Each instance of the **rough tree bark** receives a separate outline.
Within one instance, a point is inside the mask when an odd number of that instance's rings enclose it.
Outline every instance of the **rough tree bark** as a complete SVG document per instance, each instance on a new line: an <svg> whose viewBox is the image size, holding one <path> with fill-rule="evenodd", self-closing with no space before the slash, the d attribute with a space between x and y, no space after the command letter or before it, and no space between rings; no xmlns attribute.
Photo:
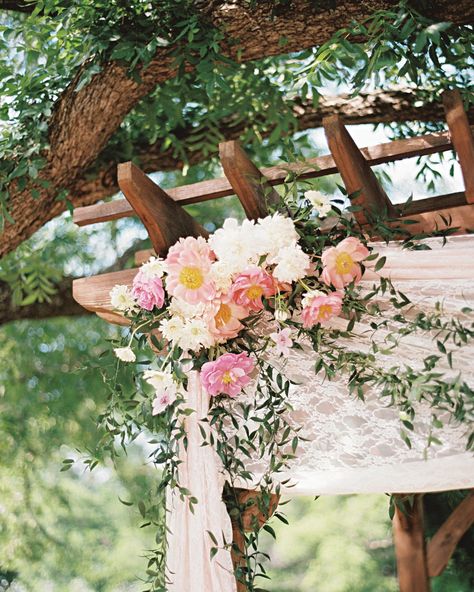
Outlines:
<svg viewBox="0 0 474 592"><path fill-rule="evenodd" d="M72 188L77 181L95 161L125 116L137 102L157 86L175 75L167 48L161 48L147 68L141 74L141 82L128 78L125 66L117 62L106 63L101 72L95 76L86 87L76 92L80 71L58 100L50 121L50 148L46 154L47 164L40 176L50 181L52 188ZM225 54L245 61L282 53L281 38L285 37L284 53L303 49L326 42L333 33L353 20L363 20L377 9L394 7L398 0L342 0L338 2L324 2L317 5L306 0L295 0L272 16L272 3L261 2L251 7L247 0L195 2L211 23L223 29L226 35L223 50ZM11 213L16 223L6 226L0 245L0 257L12 250L42 226L47 220L59 214L64 205L57 202L53 191L43 190L38 200L32 197L29 188L17 192L13 187L11 198ZM469 0L459 0L455 4L449 0L439 0L429 13L434 19L449 20L456 23L474 23L474 4Z"/></svg>

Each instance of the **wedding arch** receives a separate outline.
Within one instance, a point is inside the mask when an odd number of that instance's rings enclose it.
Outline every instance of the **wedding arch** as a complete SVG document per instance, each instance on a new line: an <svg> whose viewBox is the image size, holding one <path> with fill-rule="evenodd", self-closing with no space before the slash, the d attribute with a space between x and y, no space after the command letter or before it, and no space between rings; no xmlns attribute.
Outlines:
<svg viewBox="0 0 474 592"><path fill-rule="evenodd" d="M252 489L252 479L233 488L234 504L227 499L228 517L223 500L223 482L211 447L202 445L204 439L213 439L199 421L208 414L208 405L197 376L190 372L186 403L197 412L186 417L187 447L181 451L178 470L185 486L198 501L193 508L181 495L170 500L168 570L176 577L170 588L176 591L245 592L245 584L233 575L230 556L237 574L244 558L245 531L261 527L277 506L280 493L299 494L389 493L395 495L393 526L400 592L428 592L430 578L441 574L461 537L474 521L474 495L467 496L427 545L423 533L423 493L474 488L474 460L471 452L465 452L465 425L444 424L425 458L425 436L410 435L409 446L400 438L400 414L396 409L367 396L365 401L350 395L337 379L326 383L314 377L314 361L310 353L292 349L286 360L291 378L292 420L302 426L304 437L291 467L262 509L260 491ZM219 150L225 177L163 190L130 162L118 166L119 185L126 199L75 209L74 220L80 226L137 215L147 229L154 251L136 253L136 264L144 263L153 253L162 257L182 237L208 237L208 233L183 209L184 205L236 194L249 220L265 218L269 205L280 199L273 187L294 178L300 180L340 173L353 207L354 216L385 262L382 269L366 269L361 283L368 287L378 274L399 283L410 298L428 308L442 298L445 309L454 316L461 314L466 302L474 300L474 239L469 234L474 227L474 139L458 91L445 91L443 99L449 132L440 132L358 149L337 114L323 120L330 154L294 164L280 165L258 170L237 141L223 142ZM393 205L371 170L373 165L455 149L466 186L464 192L412 201L401 208ZM74 298L84 307L109 322L128 325L131 321L112 306L110 292L116 284L131 286L140 269L136 268L75 280L73 287ZM417 241L432 233L442 237L423 239L424 250L402 251L398 242L379 243L383 224L397 236ZM431 344L412 335L403 344L399 357L413 364ZM472 379L473 347L466 346L452 371L462 371ZM362 349L372 335L360 322L351 328ZM420 409L418 422L426 427L433 409ZM233 539L231 547L222 548L215 539L222 534ZM252 470L258 476L260 462L255 461Z"/></svg>

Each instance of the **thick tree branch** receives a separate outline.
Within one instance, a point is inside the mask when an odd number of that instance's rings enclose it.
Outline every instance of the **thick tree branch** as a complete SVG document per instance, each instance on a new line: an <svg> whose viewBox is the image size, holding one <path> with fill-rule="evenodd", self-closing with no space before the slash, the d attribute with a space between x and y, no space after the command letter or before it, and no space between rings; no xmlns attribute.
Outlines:
<svg viewBox="0 0 474 592"><path fill-rule="evenodd" d="M82 72L78 74L58 100L50 122L50 148L46 155L47 165L40 175L51 183L51 189L42 191L39 199L33 199L29 188L23 191L11 191L11 213L16 223L6 226L0 245L0 257L12 250L49 220L61 212L64 206L55 200L55 190L62 187L71 188L97 158L125 116L139 100L148 94L158 85L175 76L168 48L161 48L148 66L141 74L141 82L128 77L126 66L116 62L105 64L99 74L95 75L89 84L77 93L76 88ZM295 0L280 10L276 16L272 15L272 3L258 3L252 7L246 0L195 2L202 9L211 23L225 31L225 42L222 49L226 55L246 61L279 54L282 50L281 39L285 39L284 52L292 52L323 43L337 30L350 24L353 19L360 20L367 18L374 10L394 7L398 0L344 0L316 5L306 0ZM431 11L432 18L460 23L474 22L474 6L471 0L459 0L455 4L449 0L439 0Z"/></svg>
<svg viewBox="0 0 474 592"><path fill-rule="evenodd" d="M423 105L417 104L414 93L406 90L397 91L379 91L369 94L363 93L354 98L343 96L321 98L318 106L314 107L310 100L296 102L293 108L299 131L321 126L322 118L336 113L341 115L347 124L367 124L414 121L440 121L444 119L443 105L437 102ZM100 169L98 173L77 180L71 189L71 199L76 206L89 205L114 194L119 190L116 173L117 163L112 161ZM183 166L183 162L174 156L172 147L164 150L161 141L149 146L135 146L134 156L139 160L141 168L147 173L159 171L175 170ZM245 124L241 120L236 124L231 119L221 122L220 133L223 140L238 139L245 131ZM195 150L186 152L189 164L196 164L214 155ZM177 137L184 139L195 133L196 129L184 128L174 132ZM474 124L474 105L468 112L470 121ZM267 136L274 130L271 125L261 135Z"/></svg>

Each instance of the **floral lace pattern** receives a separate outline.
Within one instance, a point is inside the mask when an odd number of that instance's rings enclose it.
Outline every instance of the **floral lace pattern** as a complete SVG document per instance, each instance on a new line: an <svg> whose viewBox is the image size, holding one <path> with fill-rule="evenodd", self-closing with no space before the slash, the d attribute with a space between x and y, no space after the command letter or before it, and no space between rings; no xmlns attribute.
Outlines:
<svg viewBox="0 0 474 592"><path fill-rule="evenodd" d="M471 454L465 453L466 425L456 425L438 413L444 425L434 434L442 443L426 447L432 409L426 404L418 403L414 431L410 433L411 449L400 438L401 423L398 410L385 404L373 389L367 389L364 402L348 392L346 375L326 381L314 373L315 352L307 346L301 350L292 349L284 364L284 374L298 384L290 388L289 398L293 407L292 420L295 426L303 426L301 434L306 440L299 443L297 455L286 477L293 477L293 492L311 493L349 491L390 491L383 486L383 475L387 475L386 484L390 483L389 475L397 468L397 491L421 491L424 483L434 490L433 471L436 465L437 479L436 489L450 489L474 486L474 460ZM462 315L461 308L474 304L474 239L470 237L454 237L441 249L439 239L427 240L432 250L411 252L402 251L396 246L377 245L377 250L388 257L382 274L396 276L396 284L414 304L414 311L433 309L438 301L449 315ZM430 336L414 334L403 338L392 355L380 355L379 363L387 368L395 365L417 367L434 345ZM465 381L474 385L474 347L469 345L454 351L453 369L445 368L446 373L454 375L462 369ZM354 329L359 339L340 340L349 350L366 349L372 338L371 328L358 323ZM367 273L361 285L364 289L371 289L371 275ZM337 476L328 491L324 477ZM336 318L332 326L343 328L345 321ZM250 466L257 476L261 471L257 461ZM377 476L373 488L364 477ZM382 332L377 330L377 339L383 339ZM251 389L247 389L247 397L253 397ZM274 364L281 367L281 362L275 359ZM413 488L413 471L417 487Z"/></svg>

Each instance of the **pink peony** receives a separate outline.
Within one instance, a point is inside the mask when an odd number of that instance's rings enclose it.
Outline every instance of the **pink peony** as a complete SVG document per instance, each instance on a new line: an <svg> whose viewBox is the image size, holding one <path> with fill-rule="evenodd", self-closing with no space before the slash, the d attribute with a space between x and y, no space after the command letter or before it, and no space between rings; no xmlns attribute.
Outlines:
<svg viewBox="0 0 474 592"><path fill-rule="evenodd" d="M237 396L245 386L249 383L251 379L249 375L253 370L255 365L253 360L245 353L236 354L230 353L226 353L213 362L208 362L203 365L201 371L201 378L202 384L210 396L215 396L222 393L232 397Z"/></svg>
<svg viewBox="0 0 474 592"><path fill-rule="evenodd" d="M332 285L339 290L353 281L357 282L361 280L362 271L359 262L365 259L369 254L368 249L364 246L360 240L354 237L348 237L336 246L328 249L322 254L322 264L323 262L322 280L328 285Z"/></svg>
<svg viewBox="0 0 474 592"><path fill-rule="evenodd" d="M231 291L231 296L236 304L243 306L252 311L258 311L263 309L262 297L265 296L267 298L275 293L275 284L273 278L265 271L259 267L252 267L239 274L232 284Z"/></svg>
<svg viewBox="0 0 474 592"><path fill-rule="evenodd" d="M327 295L321 292L311 296L310 294L305 297L302 313L303 326L306 328L310 328L319 323L321 326L325 326L331 318L339 316L342 308L342 295L338 292L333 292Z"/></svg>
<svg viewBox="0 0 474 592"><path fill-rule="evenodd" d="M249 313L248 309L234 303L229 296L224 296L213 301L208 308L206 316L208 326L212 335L219 340L226 340L237 336L237 335L244 326L240 323L240 319L247 317Z"/></svg>
<svg viewBox="0 0 474 592"><path fill-rule="evenodd" d="M167 289L170 294L191 304L196 304L211 301L214 297L216 292L214 284L210 276L210 271L214 256L205 239L200 238L186 237L179 240L169 251L165 262L167 267L168 273L166 284Z"/></svg>
<svg viewBox="0 0 474 592"><path fill-rule="evenodd" d="M161 308L164 302L164 292L162 280L157 277L148 277L140 270L133 279L132 294L138 303L140 307L151 312L154 307Z"/></svg>

